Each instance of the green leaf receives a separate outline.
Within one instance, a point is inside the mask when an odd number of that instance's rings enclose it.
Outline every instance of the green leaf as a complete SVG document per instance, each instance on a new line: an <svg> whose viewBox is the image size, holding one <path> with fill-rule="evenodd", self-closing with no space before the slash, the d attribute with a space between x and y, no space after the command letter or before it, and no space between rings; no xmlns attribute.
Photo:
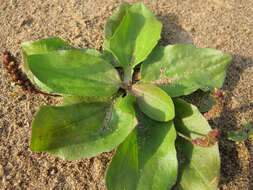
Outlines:
<svg viewBox="0 0 253 190"><path fill-rule="evenodd" d="M85 96L109 96L115 93L118 89L121 82L118 74L116 70L109 64L103 60L94 56L88 54L79 50L61 50L43 54L37 54L28 56L27 60L30 68L33 74L41 81L52 89L56 93Z"/></svg>
<svg viewBox="0 0 253 190"><path fill-rule="evenodd" d="M107 49L108 49L108 44L110 40L114 34L117 28L118 28L127 12L128 8L130 7L129 3L124 2L118 7L117 12L114 13L108 20L105 27L105 37L104 48Z"/></svg>
<svg viewBox="0 0 253 190"><path fill-rule="evenodd" d="M138 176L139 176L138 155L137 129L136 131L136 128L124 141L117 149L111 162L107 170L106 175L106 181L107 189L110 190L135 190L137 186Z"/></svg>
<svg viewBox="0 0 253 190"><path fill-rule="evenodd" d="M160 37L161 27L162 29L162 24L158 21L150 10L142 3L137 3L129 8L123 19L115 32L108 42L108 48L118 60L120 64L124 69L127 73L132 70L134 66L146 59L148 55L156 45Z"/></svg>
<svg viewBox="0 0 253 190"><path fill-rule="evenodd" d="M206 48L196 48L192 45L177 44L179 45L169 45L165 47L158 46L143 63L141 69L141 81L146 82L150 82L156 84L168 93L171 97L175 97L183 95L187 95L195 91L200 88L205 91L212 90L216 87L218 88L222 87L226 72L226 68L231 60L231 56L225 54L220 51Z"/></svg>
<svg viewBox="0 0 253 190"><path fill-rule="evenodd" d="M46 54L48 53L56 50L77 49L91 55L93 55L108 61L112 62L116 60L113 60L108 54L110 53L107 53L103 54L98 51L94 49L79 49L71 46L66 42L62 40L59 38L53 37L55 38L48 38L35 41L31 42L26 42L21 44L22 48L24 49L23 54L23 62L24 70L30 80L40 89L49 93L53 92L53 90L46 85L37 78L35 77L31 71L27 62L27 57L28 55L39 54Z"/></svg>
<svg viewBox="0 0 253 190"><path fill-rule="evenodd" d="M91 157L103 152L110 151L123 141L130 133L136 125L135 112L133 107L134 97L128 94L125 98L119 97L113 104L103 103L102 102L89 104L85 103L74 104L66 106L54 107L56 106L42 106L36 115L32 125L31 150L47 152L64 159L73 160Z"/></svg>
<svg viewBox="0 0 253 190"><path fill-rule="evenodd" d="M240 130L242 131L236 132L238 133L230 131L229 131L227 135L228 140L230 140L238 142L242 142L246 140L247 140L248 136L248 134L244 131Z"/></svg>
<svg viewBox="0 0 253 190"><path fill-rule="evenodd" d="M29 55L38 54L42 54L50 52L56 50L67 48L71 47L68 43L64 41L59 38L54 38L56 37L52 38L48 38L39 40L32 42L26 42L21 44L21 45L23 49L24 50L22 55L23 59L23 66L24 70L28 77L33 83L34 84L36 84L38 88L44 91L49 93L53 91L53 90L39 80L34 76L30 70L29 66L27 62L27 56Z"/></svg>
<svg viewBox="0 0 253 190"><path fill-rule="evenodd" d="M158 87L157 86L146 83L138 83L134 85L133 84L131 91L132 94L136 96L137 103L141 111L151 118L157 121L168 121L173 119L175 115L174 106L173 102L169 96L162 90Z"/></svg>
<svg viewBox="0 0 253 190"><path fill-rule="evenodd" d="M126 14L128 9L130 6L130 4L126 2L124 2L118 7L117 12L114 13L108 20L105 27L105 37L106 39L110 39L114 34L116 30L121 23L123 19Z"/></svg>
<svg viewBox="0 0 253 190"><path fill-rule="evenodd" d="M138 126L118 148L107 171L106 182L108 190L116 190L120 189L129 190L168 190L176 183L177 175L177 167L178 167L175 147L176 131L173 122L159 122L152 120L137 110Z"/></svg>
<svg viewBox="0 0 253 190"><path fill-rule="evenodd" d="M174 127L173 121L167 122L158 122L150 119L143 114L141 114L139 110L137 117L139 122L138 133L138 138L139 150L138 154L139 158L139 169L140 175L137 190L158 190L167 190L171 188L175 184L177 177L177 170L178 166L175 147L176 131Z"/></svg>
<svg viewBox="0 0 253 190"><path fill-rule="evenodd" d="M219 180L220 162L218 145L206 148L195 146L188 141L179 137L178 137L176 142L179 162L179 174L178 183L174 190L194 190L198 189L205 190L216 190ZM177 131L193 139L201 137L207 134L211 129L208 123L196 107L191 104L189 104L182 100L178 99L173 99L175 106L176 115L175 120L175 124Z"/></svg>
<svg viewBox="0 0 253 190"><path fill-rule="evenodd" d="M227 135L227 138L230 140L240 142L247 140L248 138L252 138L253 133L253 129L251 125L250 125L248 121L245 120L245 118L242 119L242 123L243 127L247 130L246 131L245 133L244 129L237 132L229 131Z"/></svg>

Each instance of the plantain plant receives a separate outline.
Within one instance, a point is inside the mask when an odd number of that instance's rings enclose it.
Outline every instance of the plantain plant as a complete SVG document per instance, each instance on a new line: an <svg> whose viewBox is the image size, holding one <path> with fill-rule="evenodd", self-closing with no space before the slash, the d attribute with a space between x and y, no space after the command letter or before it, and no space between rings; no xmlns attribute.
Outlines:
<svg viewBox="0 0 253 190"><path fill-rule="evenodd" d="M186 102L178 97L190 94L199 89L203 91L211 91L222 86L231 57L217 50L205 48L196 48L192 45L186 45L182 44L162 46L157 44L160 37L162 25L143 3L137 3L131 6L127 3L123 3L107 22L105 30L105 39L102 53L93 49L81 49L73 47L59 38L49 38L22 44L23 51L24 69L28 77L41 91L62 96L62 106L41 106L32 123L31 150L38 152L47 152L63 159L73 160L93 157L103 152L107 152L117 148L106 174L106 183L108 190L166 190L170 189L181 190L213 190L217 188L219 177L220 161L218 147L216 143L217 131L213 131L206 120L195 106Z"/></svg>

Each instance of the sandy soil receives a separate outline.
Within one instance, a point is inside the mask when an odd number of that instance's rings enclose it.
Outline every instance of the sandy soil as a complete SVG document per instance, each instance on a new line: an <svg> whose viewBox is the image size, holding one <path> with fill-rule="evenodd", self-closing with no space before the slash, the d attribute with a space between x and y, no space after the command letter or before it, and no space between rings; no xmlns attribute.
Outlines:
<svg viewBox="0 0 253 190"><path fill-rule="evenodd" d="M229 67L226 80L223 88L227 93L224 109L220 115L210 121L213 127L217 127L221 132L221 139L219 143L221 155L221 178L219 188L223 190L242 190L253 189L252 166L252 156L253 144L249 140L241 143L236 143L226 140L226 133L230 130L237 130L241 128L241 118L244 117L253 124L253 33L253 0L208 0L204 1L188 0L148 0L144 2L163 24L163 28L161 44L192 43L199 47L207 47L219 49L233 56L233 60ZM29 144L32 118L41 105L50 104L57 104L56 100L40 95L32 95L26 94L13 85L6 72L0 63L0 189L6 190L17 189L30 189L35 190L54 189L101 190L105 189L104 178L105 170L113 153L105 153L96 157L73 162L61 160L44 153L35 153L30 151ZM0 50L7 49L15 55L20 62L21 56L20 43L53 36L58 36L75 46L100 49L103 42L105 22L122 1L82 0L56 0L52 1L36 0L0 0ZM132 3L136 1L128 1Z"/></svg>

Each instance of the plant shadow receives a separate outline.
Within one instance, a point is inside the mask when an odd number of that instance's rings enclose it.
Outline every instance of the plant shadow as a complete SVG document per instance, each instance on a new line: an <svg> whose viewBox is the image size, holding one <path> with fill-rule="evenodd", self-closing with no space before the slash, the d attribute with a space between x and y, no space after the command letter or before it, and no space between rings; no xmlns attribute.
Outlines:
<svg viewBox="0 0 253 190"><path fill-rule="evenodd" d="M209 122L213 128L217 128L220 132L219 148L221 161L220 178L219 186L221 187L229 183L234 180L236 176L240 175L243 171L241 166L240 166L238 153L237 148L235 142L227 140L227 132L238 128L238 121L237 117L238 113L249 111L253 107L253 103L247 104L240 104L236 109L231 109L231 102L234 97L233 90L237 88L242 75L246 69L253 67L253 60L249 57L242 56L237 54L232 54L232 61L228 67L227 71L227 75L224 82L222 89L226 91L227 95L225 99L225 104L223 109L218 117L212 118ZM172 44L194 44L193 40L194 34L194 27L190 34L181 27L177 17L174 13L170 13L166 15L156 15L158 19L162 22L163 26L162 35L159 44L163 45ZM253 151L251 143L246 140L246 145L249 151ZM247 102L251 102L250 97L253 96L251 93ZM253 189L253 184L250 184L251 189ZM250 175L248 175L248 181L250 181ZM252 120L248 122L252 124ZM251 164L248 168L252 168Z"/></svg>
<svg viewBox="0 0 253 190"><path fill-rule="evenodd" d="M161 14L155 16L162 22L163 26L161 36L161 40L160 38L159 44L164 45L164 46L170 44L193 44L193 39L191 35L180 26L177 16L173 13L170 13L166 15Z"/></svg>

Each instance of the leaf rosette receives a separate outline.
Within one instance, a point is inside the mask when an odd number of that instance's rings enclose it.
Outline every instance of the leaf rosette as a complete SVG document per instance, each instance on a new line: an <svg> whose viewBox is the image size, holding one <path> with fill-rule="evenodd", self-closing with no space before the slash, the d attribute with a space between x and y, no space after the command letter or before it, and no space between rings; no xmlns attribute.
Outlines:
<svg viewBox="0 0 253 190"><path fill-rule="evenodd" d="M216 87L221 89L226 73L226 68L231 60L230 56L225 54L220 51L206 48L196 48L192 45L183 44L163 46L157 45L160 38L162 25L142 2L131 5L127 3L123 3L107 22L105 29L105 39L102 53L93 49L82 49L73 47L59 38L50 38L22 44L23 50L24 69L30 80L36 84L37 88L48 93L59 94L63 97L61 106L41 106L32 124L31 149L35 151L44 151L64 159L73 160L91 157L117 148L106 174L106 183L108 190L161 190L176 189L193 190L197 189L215 190L218 184L220 163L218 147L209 141L213 133L208 123L196 107L176 97L190 94L199 89L203 91L213 91ZM140 70L140 78L136 81L131 78ZM208 148L197 146L201 144ZM210 108L202 108L206 110Z"/></svg>

